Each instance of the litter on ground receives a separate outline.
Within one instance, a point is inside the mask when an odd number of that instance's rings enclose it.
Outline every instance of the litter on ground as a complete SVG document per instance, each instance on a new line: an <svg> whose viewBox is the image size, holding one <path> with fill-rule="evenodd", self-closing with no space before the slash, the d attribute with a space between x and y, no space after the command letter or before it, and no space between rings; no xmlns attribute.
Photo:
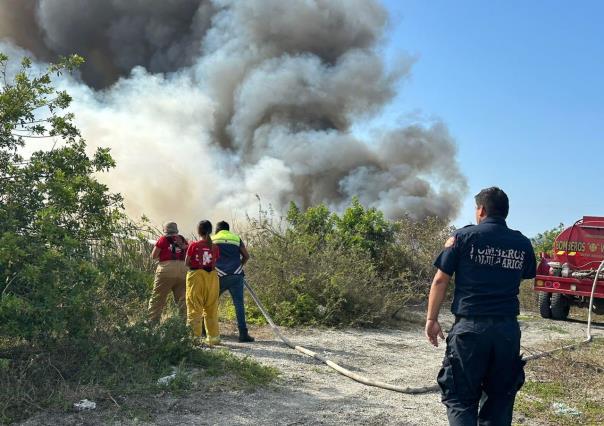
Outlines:
<svg viewBox="0 0 604 426"><path fill-rule="evenodd" d="M96 409L96 404L94 401L86 400L88 399L83 399L76 403L74 403L74 407L76 411L81 411L92 410Z"/></svg>

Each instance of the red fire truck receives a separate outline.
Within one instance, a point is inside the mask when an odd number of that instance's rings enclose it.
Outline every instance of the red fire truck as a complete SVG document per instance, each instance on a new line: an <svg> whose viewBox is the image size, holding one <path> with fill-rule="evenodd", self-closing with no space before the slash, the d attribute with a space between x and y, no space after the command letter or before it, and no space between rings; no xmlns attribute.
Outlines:
<svg viewBox="0 0 604 426"><path fill-rule="evenodd" d="M567 318L571 305L591 308L597 314L604 314L604 272L600 272L595 290L593 306L589 307L590 295L597 270L604 257L604 217L586 216L561 232L554 241L553 254L551 258L542 253L533 289L538 293L539 310L542 317L563 320Z"/></svg>

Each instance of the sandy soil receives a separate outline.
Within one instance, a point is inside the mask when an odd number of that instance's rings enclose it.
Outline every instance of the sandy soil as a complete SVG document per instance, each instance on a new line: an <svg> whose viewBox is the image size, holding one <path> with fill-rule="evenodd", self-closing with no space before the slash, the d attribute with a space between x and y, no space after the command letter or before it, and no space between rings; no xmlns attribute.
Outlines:
<svg viewBox="0 0 604 426"><path fill-rule="evenodd" d="M409 425L447 425L446 416L438 394L406 395L362 385L343 376L317 361L290 349L275 339L268 327L252 327L251 332L258 340L252 344L237 344L232 327L226 326L224 341L226 347L239 356L249 356L260 362L278 368L282 373L273 385L253 391L230 390L227 382L208 391L196 391L178 398L168 395L157 396L153 402L152 415L143 421L136 417L116 422L124 424L194 425L207 424L249 425L256 424L285 425L328 424ZM419 315L411 315L417 321L404 324L401 329L372 330L294 329L284 330L292 341L324 355L352 371L380 380L407 386L421 386L434 383L444 352L444 344L435 349L425 341ZM585 324L581 322L556 322L521 315L522 343L525 352L532 353L557 340L573 338L579 339L584 336ZM60 422L66 424L98 424L103 418L101 409L94 413L79 413L60 417ZM28 424L48 424L48 416L29 420ZM600 324L593 330L596 335L604 336L604 326ZM452 322L452 316L445 316L441 322L448 328ZM526 419L515 419L529 425Z"/></svg>

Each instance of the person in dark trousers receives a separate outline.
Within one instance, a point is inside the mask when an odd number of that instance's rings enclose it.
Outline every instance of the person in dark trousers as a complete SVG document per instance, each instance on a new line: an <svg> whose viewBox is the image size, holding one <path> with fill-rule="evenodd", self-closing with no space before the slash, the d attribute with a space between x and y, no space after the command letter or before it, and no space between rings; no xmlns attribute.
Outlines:
<svg viewBox="0 0 604 426"><path fill-rule="evenodd" d="M256 339L249 335L245 317L244 294L244 272L243 267L249 259L249 254L241 238L237 235L231 232L229 224L225 221L217 222L216 233L213 237L213 242L219 246L221 255L216 264L216 270L218 274L220 283L220 294L228 290L231 295L236 314L239 333L239 342L252 342Z"/></svg>
<svg viewBox="0 0 604 426"><path fill-rule="evenodd" d="M453 301L451 309L456 321L446 337L447 346L442 366L437 378L450 425L511 425L515 395L524 383L524 363L520 354L520 330L517 318L519 311L518 293L521 280L534 278L536 273L536 260L530 241L518 231L509 229L506 224L509 207L509 201L505 192L495 186L483 190L475 196L477 225L470 225L458 230L446 242L444 248L434 263L437 269L431 286L425 332L427 338L431 344L438 347L438 338L445 339L437 318L451 277L455 276Z"/></svg>

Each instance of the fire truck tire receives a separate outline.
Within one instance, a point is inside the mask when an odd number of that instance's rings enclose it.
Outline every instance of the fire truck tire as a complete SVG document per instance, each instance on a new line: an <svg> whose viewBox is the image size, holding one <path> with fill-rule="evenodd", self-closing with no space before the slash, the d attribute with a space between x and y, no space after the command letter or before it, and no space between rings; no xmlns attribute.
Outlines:
<svg viewBox="0 0 604 426"><path fill-rule="evenodd" d="M548 318L548 319L552 317L552 312L550 307L551 293L543 292L539 292L538 297L539 311L542 318Z"/></svg>
<svg viewBox="0 0 604 426"><path fill-rule="evenodd" d="M597 315L604 315L604 300L595 300L592 309L593 313L594 313Z"/></svg>
<svg viewBox="0 0 604 426"><path fill-rule="evenodd" d="M570 309L570 304L567 298L563 295L559 293L555 293L551 295L551 310L552 318L556 320L565 320L568 316Z"/></svg>

